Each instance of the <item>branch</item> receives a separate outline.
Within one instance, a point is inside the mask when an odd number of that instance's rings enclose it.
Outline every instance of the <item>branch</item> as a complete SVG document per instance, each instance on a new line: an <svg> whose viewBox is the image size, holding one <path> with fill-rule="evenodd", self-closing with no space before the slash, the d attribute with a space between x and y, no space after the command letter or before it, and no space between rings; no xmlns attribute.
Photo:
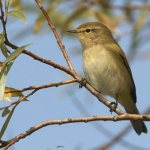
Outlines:
<svg viewBox="0 0 150 150"><path fill-rule="evenodd" d="M34 93L41 89L52 87L57 87L63 85L70 84L78 81L75 79L71 79L73 80L68 80L60 82L48 84L46 85L35 86L31 86L26 88L13 90L7 91L4 92L6 93L21 92L23 92L29 90L34 90L33 93ZM30 95L25 96L25 98L24 97L20 97L22 98L18 100L14 102L13 102L6 106L0 107L0 110L2 110L10 107L14 105L18 104L22 101L24 101L22 99L27 99L27 97L31 96L32 91L30 94L29 92Z"/></svg>
<svg viewBox="0 0 150 150"><path fill-rule="evenodd" d="M77 82L77 80L75 79L70 79L72 80L68 80L60 82L47 84L43 85L35 86L30 86L25 88L13 90L5 91L5 93L22 92L30 90L34 90L37 89L38 90L52 87L57 87L63 85L69 84Z"/></svg>
<svg viewBox="0 0 150 150"><path fill-rule="evenodd" d="M94 86L93 88L90 84L86 84L85 87L87 90L95 96L96 96L99 101L112 110L114 110L114 113L115 111L118 115L122 115L123 113L119 108L115 108L115 106L111 104L111 102L105 98L103 96L100 92L95 89L94 90Z"/></svg>
<svg viewBox="0 0 150 150"><path fill-rule="evenodd" d="M62 52L65 59L69 67L69 69L74 71L75 73L75 71L71 62L67 53L65 49L65 47L62 42L58 33L56 30L55 26L54 26L52 21L51 20L51 19L47 13L39 0L35 0L35 1L39 7L45 17L47 21L49 26L53 32L54 35L60 48L61 52Z"/></svg>
<svg viewBox="0 0 150 150"><path fill-rule="evenodd" d="M140 150L148 150L150 149L140 146L140 144L137 145L137 144L132 143L132 141L128 141L122 138L126 135L127 135L132 128L131 124L127 125L123 130L115 135L116 134L112 133L111 127L110 130L105 127L107 126L103 126L100 122L95 122L91 124L88 125L91 125L93 127L99 132L109 139L109 141L103 144L97 148L93 148L93 149L98 150L104 150L103 148L105 148L105 150L106 150L113 146L114 144L118 143L127 149L127 148L133 150L133 149ZM91 116L87 109L86 110L85 105L83 105L80 101L77 96L73 95L72 94L72 98L73 98L71 102L73 103L77 110L79 110L79 111L82 115L83 116ZM149 109L143 114L149 114L150 108Z"/></svg>
<svg viewBox="0 0 150 150"><path fill-rule="evenodd" d="M39 90L37 89L34 90L28 94L19 98L20 99L16 101L11 103L10 104L6 106L0 107L0 110L2 110L10 107L14 105L18 105L18 104L26 99L32 95Z"/></svg>
<svg viewBox="0 0 150 150"><path fill-rule="evenodd" d="M29 52L31 51L24 50L23 53L33 58L34 59L46 64L47 64L54 67L55 68L56 68L63 71L68 74L72 76L73 76L75 75L71 72L73 71L71 71L67 68L59 64L53 62L53 61L45 59L39 56L34 54L35 53Z"/></svg>
<svg viewBox="0 0 150 150"><path fill-rule="evenodd" d="M33 58L34 59L46 64L58 69L63 71L68 74L74 77L74 74L71 72L73 71L71 71L67 68L63 66L53 62L53 61L45 59L27 50L23 50L23 53ZM5 44L10 47L14 49L20 48L19 47L13 44L8 40L5 40Z"/></svg>
<svg viewBox="0 0 150 150"><path fill-rule="evenodd" d="M2 24L3 29L5 37L6 42L8 40L7 36L6 25L7 18L6 20L5 15L3 9L3 3L1 1L0 9L1 13L1 17L0 17Z"/></svg>
<svg viewBox="0 0 150 150"><path fill-rule="evenodd" d="M75 122L77 123L81 122L85 123L95 121L115 121L132 120L137 120L150 121L150 115L144 115L128 114L122 114L124 115L107 116L95 116L80 118L69 118L61 120L51 120L45 121L37 125L32 127L24 132L11 139L6 142L7 143L8 141L8 145L4 147L4 150L7 150L10 146L14 144L20 140L28 136L38 130L46 126L53 125L60 125L64 124L75 123ZM2 148L1 146L0 148Z"/></svg>
<svg viewBox="0 0 150 150"><path fill-rule="evenodd" d="M114 136L113 137L111 140L108 140L110 141L103 144L98 148L96 149L99 150L105 150L111 147L116 143L120 141L120 143L124 144L126 147L129 147L133 149L140 150L148 150L148 148L145 148L138 145L133 145L132 143L126 142L126 141L122 139L129 131L131 128L131 124L127 126L121 131L121 132ZM145 114L149 114L150 112L150 107L143 113Z"/></svg>

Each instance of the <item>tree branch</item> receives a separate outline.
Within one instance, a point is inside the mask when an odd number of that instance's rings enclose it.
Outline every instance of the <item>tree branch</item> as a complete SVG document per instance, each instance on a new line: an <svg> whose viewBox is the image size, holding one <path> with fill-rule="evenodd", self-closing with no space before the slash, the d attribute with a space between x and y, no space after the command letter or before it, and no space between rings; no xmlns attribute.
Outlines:
<svg viewBox="0 0 150 150"><path fill-rule="evenodd" d="M102 134L109 139L109 141L103 144L102 144L97 148L93 148L91 149L98 150L102 150L103 146L105 149L106 150L113 146L113 145L118 143L127 149L127 148L131 150L135 149L138 150L150 150L147 148L143 147L139 144L135 144L131 142L133 141L128 141L127 139L123 139L124 136L127 135L132 128L131 123L128 124L130 125L128 125L122 130L118 133L117 131L116 134L112 132L111 128L109 129L107 129L107 127L103 125L102 126L102 122L95 122L91 124L88 125L90 125L94 128L101 134ZM83 116L91 116L91 115L85 107L78 98L75 94L69 96L73 97L72 98L71 102L73 103L77 110L79 110L79 111L82 115ZM143 113L145 114L149 114L150 108L148 110Z"/></svg>
<svg viewBox="0 0 150 150"><path fill-rule="evenodd" d="M128 114L122 114L124 115L107 116L95 116L80 118L69 118L61 120L51 120L45 121L37 125L32 127L24 132L11 139L6 142L6 143L8 142L7 146L4 147L4 150L7 150L10 146L14 144L20 140L28 136L34 132L46 126L53 125L60 125L64 124L75 123L75 122L77 123L81 122L85 123L95 121L116 121L133 120L137 120L150 121L150 115L144 115ZM2 148L1 146L0 148Z"/></svg>
<svg viewBox="0 0 150 150"><path fill-rule="evenodd" d="M60 82L47 84L43 85L35 86L30 86L25 88L13 90L5 91L5 93L22 92L30 90L34 90L37 89L38 90L52 87L57 87L63 85L69 84L77 82L77 80L75 79L70 79L72 80L68 80Z"/></svg>
<svg viewBox="0 0 150 150"><path fill-rule="evenodd" d="M75 75L71 72L73 71L71 71L67 68L63 66L53 62L53 61L45 59L27 50L23 50L23 53L29 56L34 59L46 64L58 69L63 71L68 74L72 76L73 76ZM6 42L5 40L5 43L6 45L11 47L11 48L15 49L19 48L19 47L15 45L10 42L9 41L8 39Z"/></svg>
<svg viewBox="0 0 150 150"><path fill-rule="evenodd" d="M60 48L61 52L62 52L65 59L69 67L69 69L74 71L75 73L75 71L71 62L67 53L65 49L65 47L61 41L60 37L57 31L56 30L55 26L54 26L52 21L51 20L51 19L47 13L39 0L35 0L35 1L39 7L45 17L47 21L49 26L53 32L54 35Z"/></svg>
<svg viewBox="0 0 150 150"><path fill-rule="evenodd" d="M23 92L29 90L35 90L33 91L35 94L36 91L42 89L52 87L57 87L63 85L69 84L77 82L77 80L75 79L71 79L73 80L68 80L60 82L47 84L48 85L33 86L28 87L20 89L13 90L5 91L5 93L9 93L18 92ZM0 111L1 110L8 108L21 102L23 97L20 97L22 98L18 100L14 102L13 102L6 106L0 107ZM25 97L25 99L30 96L32 95L30 94L29 96Z"/></svg>
<svg viewBox="0 0 150 150"><path fill-rule="evenodd" d="M140 150L149 150L149 148L142 147L139 145L133 145L133 143L126 142L126 141L122 139L129 131L131 128L132 127L131 124L127 126L121 131L121 132L114 136L113 137L111 140L108 140L110 141L103 144L98 148L96 149L99 150L105 150L109 148L115 144L116 143L120 141L120 143L124 144L126 147L129 147L133 149ZM149 114L150 112L150 107L143 113L145 114Z"/></svg>
<svg viewBox="0 0 150 150"><path fill-rule="evenodd" d="M10 104L6 106L0 107L0 110L2 110L10 107L14 105L18 105L18 104L26 99L32 95L40 89L36 89L34 90L28 94L19 98L20 99L16 101L11 103Z"/></svg>

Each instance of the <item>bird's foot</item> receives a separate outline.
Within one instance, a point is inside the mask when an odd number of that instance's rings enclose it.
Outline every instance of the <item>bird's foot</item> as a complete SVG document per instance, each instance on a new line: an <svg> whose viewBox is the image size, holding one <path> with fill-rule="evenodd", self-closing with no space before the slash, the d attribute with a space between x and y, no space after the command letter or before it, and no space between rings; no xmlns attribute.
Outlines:
<svg viewBox="0 0 150 150"><path fill-rule="evenodd" d="M115 102L111 102L110 105L111 106L110 111L111 113L116 110L117 106L118 106L118 102L117 101Z"/></svg>
<svg viewBox="0 0 150 150"><path fill-rule="evenodd" d="M81 88L86 85L87 82L85 78L84 79L83 77L79 83L79 88Z"/></svg>

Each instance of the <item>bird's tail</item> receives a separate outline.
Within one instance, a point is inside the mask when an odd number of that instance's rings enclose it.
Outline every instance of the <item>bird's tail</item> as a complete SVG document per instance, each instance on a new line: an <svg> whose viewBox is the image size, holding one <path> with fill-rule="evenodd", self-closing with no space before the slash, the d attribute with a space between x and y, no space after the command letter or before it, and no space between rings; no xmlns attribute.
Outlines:
<svg viewBox="0 0 150 150"><path fill-rule="evenodd" d="M131 120L131 123L136 133L139 135L143 132L143 133L147 133L147 128L143 121L139 120ZM133 109L129 109L129 107L124 109L127 111L125 112L132 114L139 114L139 112L136 106L134 105L135 106L131 108Z"/></svg>

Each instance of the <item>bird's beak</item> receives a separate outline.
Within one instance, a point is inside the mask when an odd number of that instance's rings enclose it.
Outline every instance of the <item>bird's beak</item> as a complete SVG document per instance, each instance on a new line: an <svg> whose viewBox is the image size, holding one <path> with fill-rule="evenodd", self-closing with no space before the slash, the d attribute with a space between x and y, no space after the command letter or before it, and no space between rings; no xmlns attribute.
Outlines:
<svg viewBox="0 0 150 150"><path fill-rule="evenodd" d="M66 32L74 33L78 33L77 30L70 30Z"/></svg>

